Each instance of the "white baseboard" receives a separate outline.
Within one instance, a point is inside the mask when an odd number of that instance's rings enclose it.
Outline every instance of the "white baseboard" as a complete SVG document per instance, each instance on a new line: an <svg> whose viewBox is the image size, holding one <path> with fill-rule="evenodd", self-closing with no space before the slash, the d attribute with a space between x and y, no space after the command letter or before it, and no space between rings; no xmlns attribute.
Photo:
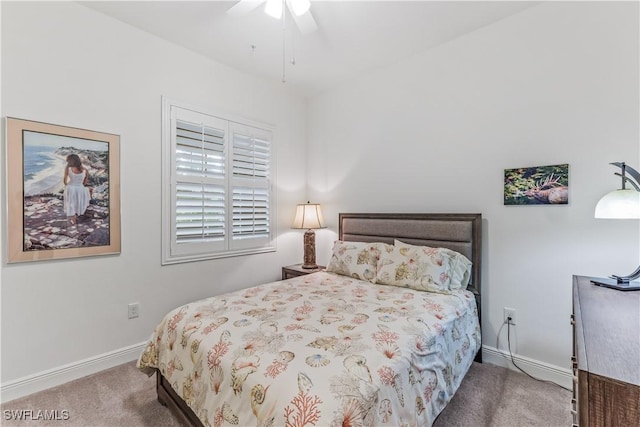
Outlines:
<svg viewBox="0 0 640 427"><path fill-rule="evenodd" d="M147 343L144 342L92 357L72 363L6 382L0 385L0 402L6 402L74 380L125 363L136 360L144 349Z"/></svg>
<svg viewBox="0 0 640 427"><path fill-rule="evenodd" d="M571 368L564 368L549 364L522 356L514 354L513 358L518 366L535 378L543 380L551 381L565 388L571 389L573 384L572 379ZM507 368L520 372L513 364L509 352L485 345L482 345L482 361Z"/></svg>

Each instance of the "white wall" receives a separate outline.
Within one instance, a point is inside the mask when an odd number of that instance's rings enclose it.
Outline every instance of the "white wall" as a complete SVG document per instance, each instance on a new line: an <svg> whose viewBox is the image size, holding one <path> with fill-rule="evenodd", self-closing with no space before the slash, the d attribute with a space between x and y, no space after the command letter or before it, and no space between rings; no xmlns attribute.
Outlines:
<svg viewBox="0 0 640 427"><path fill-rule="evenodd" d="M280 267L302 259L302 234L290 229L295 204L306 201L305 168L295 160L306 156L306 102L279 83L269 84L194 54L73 2L2 2L2 115L118 134L121 138L121 189L122 251L120 255L69 260L2 265L1 275L2 323L2 384L146 341L164 313L185 302L280 278ZM161 214L161 99L163 95L184 103L222 111L275 125L278 169L277 212L278 227L277 252L258 255L161 267ZM140 302L140 318L127 320L127 303ZM3 171L3 214L6 208Z"/></svg>
<svg viewBox="0 0 640 427"><path fill-rule="evenodd" d="M633 3L546 3L311 99L310 106L279 84L272 85L208 60L72 2L16 3L2 1L2 76L1 115L115 133L121 135L122 253L117 256L6 265L3 261L1 272L2 384L143 342L165 312L183 302L278 278L280 266L301 259L301 234L289 229L294 205L307 198L322 203L330 229L317 231L319 261L327 263L339 211L480 212L484 215L483 309L484 345L495 346L504 305L517 309L517 353L554 366L568 367L571 337L569 322L571 274L600 275L631 272L640 260L638 222L593 220L593 209L600 196L619 185L610 162L623 160L640 168L638 89L638 5ZM164 95L189 104L215 108L278 126L278 249L277 253L160 267L160 97ZM570 163L571 197L569 206L506 207L502 205L502 176L504 168ZM141 302L141 318L127 321L127 303ZM309 170L305 181L305 164L295 161L307 154ZM0 172L4 194L4 163Z"/></svg>
<svg viewBox="0 0 640 427"><path fill-rule="evenodd" d="M639 28L637 3L546 2L521 13L349 83L309 100L308 182L311 199L322 204L332 231L318 233L318 261L327 262L339 212L478 212L483 214L483 344L495 348L504 306L516 309L518 323L512 339L516 355L568 371L572 340L570 324L572 274L603 276L634 271L640 261L638 221L595 220L593 214L598 198L620 185L609 162L623 161L640 168L639 133ZM503 206L503 169L570 163L570 199L568 206ZM501 332L500 348L506 347L506 327Z"/></svg>

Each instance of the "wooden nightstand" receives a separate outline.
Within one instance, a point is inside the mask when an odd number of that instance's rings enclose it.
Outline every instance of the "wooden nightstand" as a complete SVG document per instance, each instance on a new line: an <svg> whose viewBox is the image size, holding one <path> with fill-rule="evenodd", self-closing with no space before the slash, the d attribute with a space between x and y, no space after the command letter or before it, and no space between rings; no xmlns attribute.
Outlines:
<svg viewBox="0 0 640 427"><path fill-rule="evenodd" d="M282 267L282 280L285 280L291 278L313 273L321 271L327 267L319 265L318 264L318 268L314 269L306 269L302 268L302 264L289 265L291 266Z"/></svg>

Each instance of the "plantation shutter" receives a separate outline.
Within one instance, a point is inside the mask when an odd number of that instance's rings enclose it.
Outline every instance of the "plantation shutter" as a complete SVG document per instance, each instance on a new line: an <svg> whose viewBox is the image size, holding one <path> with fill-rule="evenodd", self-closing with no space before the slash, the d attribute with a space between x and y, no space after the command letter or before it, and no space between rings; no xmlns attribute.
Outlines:
<svg viewBox="0 0 640 427"><path fill-rule="evenodd" d="M175 116L174 168L175 173L174 208L174 248L176 253L188 253L224 250L225 246L227 213L226 164L226 122L213 117L184 110L177 110Z"/></svg>
<svg viewBox="0 0 640 427"><path fill-rule="evenodd" d="M162 118L163 165L162 172L162 206L163 210L162 249L162 264L168 264L274 251L274 197L272 192L274 174L272 129L268 126L239 118L227 118L223 115L216 116L174 104L163 97Z"/></svg>
<svg viewBox="0 0 640 427"><path fill-rule="evenodd" d="M263 244L270 242L271 230L270 192L271 158L271 133L264 130L234 123L230 127L232 142L232 240L231 244L232 248L239 248Z"/></svg>
<svg viewBox="0 0 640 427"><path fill-rule="evenodd" d="M271 128L258 123L238 118L230 119L223 115L215 116L187 107L176 105L163 98L163 210L162 263L166 264L275 251L273 225L275 220L272 207L275 203L272 191L273 185L273 145Z"/></svg>

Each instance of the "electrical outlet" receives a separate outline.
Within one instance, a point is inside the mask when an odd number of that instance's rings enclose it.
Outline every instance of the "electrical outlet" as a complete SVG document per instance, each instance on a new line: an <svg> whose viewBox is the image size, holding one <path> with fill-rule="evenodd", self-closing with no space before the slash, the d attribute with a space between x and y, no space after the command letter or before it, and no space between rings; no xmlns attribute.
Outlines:
<svg viewBox="0 0 640 427"><path fill-rule="evenodd" d="M516 325L516 310L511 308L505 307L503 309L503 315L504 313L503 319L504 323L508 323L512 325ZM510 318L510 322L509 322L509 318Z"/></svg>
<svg viewBox="0 0 640 427"><path fill-rule="evenodd" d="M130 303L128 306L128 318L130 319L139 317L139 303Z"/></svg>

